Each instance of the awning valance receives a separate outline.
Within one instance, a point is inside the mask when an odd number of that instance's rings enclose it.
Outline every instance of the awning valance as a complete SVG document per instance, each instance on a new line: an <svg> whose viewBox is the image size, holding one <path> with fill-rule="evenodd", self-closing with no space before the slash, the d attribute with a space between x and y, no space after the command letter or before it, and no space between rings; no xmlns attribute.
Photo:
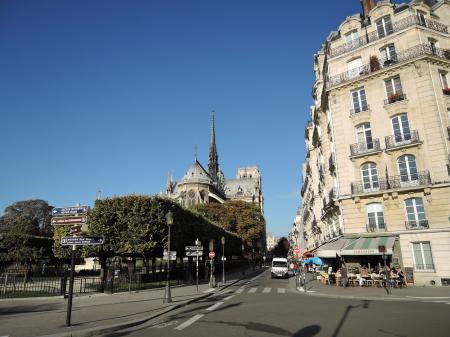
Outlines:
<svg viewBox="0 0 450 337"><path fill-rule="evenodd" d="M382 255L383 253L379 252L379 246L384 246L386 250L385 254L392 255L394 245L396 237L394 236L382 236L378 237L368 237L346 238L341 238L333 242L328 243L318 248L316 256L323 258L335 258L337 254L341 256L353 256Z"/></svg>

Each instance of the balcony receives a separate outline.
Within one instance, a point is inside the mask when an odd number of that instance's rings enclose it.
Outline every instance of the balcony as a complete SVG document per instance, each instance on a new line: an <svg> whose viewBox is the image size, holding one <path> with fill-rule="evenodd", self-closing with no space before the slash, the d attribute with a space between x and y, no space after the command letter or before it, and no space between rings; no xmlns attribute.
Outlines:
<svg viewBox="0 0 450 337"><path fill-rule="evenodd" d="M358 116L362 114L370 112L370 106L368 105L354 109L350 109L350 117L353 117Z"/></svg>
<svg viewBox="0 0 450 337"><path fill-rule="evenodd" d="M424 186L431 185L431 179L429 171L424 171L420 172L407 175L402 175L394 176L389 178L389 189L395 189L410 188Z"/></svg>
<svg viewBox="0 0 450 337"><path fill-rule="evenodd" d="M400 148L407 147L423 143L420 140L419 135L417 130L411 130L410 133L401 134L388 136L385 137L386 149L386 151L392 150Z"/></svg>
<svg viewBox="0 0 450 337"><path fill-rule="evenodd" d="M419 44L396 54L395 58L386 59L374 62L373 60L369 63L357 68L349 70L340 74L332 76L328 76L326 86L327 90L331 88L347 82L355 80L363 76L380 71L387 68L392 67L399 63L408 61L426 55L449 60L450 58L450 50L446 50L434 47L427 43Z"/></svg>
<svg viewBox="0 0 450 337"><path fill-rule="evenodd" d="M354 194L361 194L379 192L385 191L389 189L389 184L387 180L385 179L376 179L378 180L367 183L361 182L362 181L358 182L351 183L351 193Z"/></svg>
<svg viewBox="0 0 450 337"><path fill-rule="evenodd" d="M375 154L381 152L380 144L379 139L375 138L373 138L371 142L363 142L352 144L350 146L350 151L351 155L350 156L351 158L355 158L368 155L371 154Z"/></svg>
<svg viewBox="0 0 450 337"><path fill-rule="evenodd" d="M405 221L405 225L407 230L427 229L429 228L429 225L428 220L420 220L416 221Z"/></svg>
<svg viewBox="0 0 450 337"><path fill-rule="evenodd" d="M388 98L384 100L384 104L386 105L395 103L401 101L405 100L406 98L406 94L402 93L393 93L395 94L391 94Z"/></svg>
<svg viewBox="0 0 450 337"><path fill-rule="evenodd" d="M379 223L378 226L375 224L366 224L367 233L368 232L383 232L387 231L387 228L385 223Z"/></svg>
<svg viewBox="0 0 450 337"><path fill-rule="evenodd" d="M447 133L448 139L450 142L450 126L447 126Z"/></svg>
<svg viewBox="0 0 450 337"><path fill-rule="evenodd" d="M422 26L443 33L448 33L447 26L436 21L425 18L420 18L416 15L413 15L397 21L393 23L393 29L392 33L395 33L411 26L416 25ZM375 41L386 36L379 36L377 31L375 30L368 33L364 36L356 40L349 42L337 47L329 49L329 53L330 57L335 57L351 51Z"/></svg>
<svg viewBox="0 0 450 337"><path fill-rule="evenodd" d="M420 271L429 272L433 272L435 271L435 267L434 264L414 264L414 267L415 271L420 272Z"/></svg>

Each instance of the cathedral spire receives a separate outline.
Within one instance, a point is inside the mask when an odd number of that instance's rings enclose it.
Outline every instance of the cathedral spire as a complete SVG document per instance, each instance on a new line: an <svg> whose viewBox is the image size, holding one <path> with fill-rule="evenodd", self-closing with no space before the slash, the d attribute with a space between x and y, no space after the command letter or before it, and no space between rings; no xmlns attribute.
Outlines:
<svg viewBox="0 0 450 337"><path fill-rule="evenodd" d="M211 177L214 181L218 180L219 167L218 160L218 156L215 139L215 134L214 113L214 109L212 113L211 136L210 141L209 160L208 165L208 170Z"/></svg>

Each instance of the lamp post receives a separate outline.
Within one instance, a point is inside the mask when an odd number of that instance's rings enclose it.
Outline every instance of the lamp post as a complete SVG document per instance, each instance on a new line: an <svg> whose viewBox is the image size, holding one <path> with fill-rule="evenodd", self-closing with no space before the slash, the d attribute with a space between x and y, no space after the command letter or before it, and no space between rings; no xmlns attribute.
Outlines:
<svg viewBox="0 0 450 337"><path fill-rule="evenodd" d="M198 293L198 269L199 257L197 253L196 260L196 287ZM195 241L195 245L198 247L202 246L201 245L201 241L197 238Z"/></svg>
<svg viewBox="0 0 450 337"><path fill-rule="evenodd" d="M168 250L167 259L168 257L167 266L168 264L167 270L166 283L165 292L163 300L163 303L170 303L172 302L170 285L170 259L171 255L170 246L170 230L171 226L173 223L173 215L171 211L169 211L166 215L166 221L168 228Z"/></svg>
<svg viewBox="0 0 450 337"><path fill-rule="evenodd" d="M223 236L221 237L222 251L222 286L226 285L225 284L225 272L224 268L225 258L224 251L225 241L225 237Z"/></svg>

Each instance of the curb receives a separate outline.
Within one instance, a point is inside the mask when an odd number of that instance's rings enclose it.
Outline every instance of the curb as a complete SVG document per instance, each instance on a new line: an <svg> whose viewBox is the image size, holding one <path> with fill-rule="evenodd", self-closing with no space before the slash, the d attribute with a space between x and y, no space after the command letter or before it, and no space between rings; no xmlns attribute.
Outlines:
<svg viewBox="0 0 450 337"><path fill-rule="evenodd" d="M170 306L152 315L142 318L136 319L131 321L112 324L99 327L85 329L72 331L64 332L48 335L42 335L37 337L90 337L125 329L142 324L148 321L158 317L172 311L188 305L211 296L216 294L216 291L203 295L197 297L180 304ZM250 276L257 273L254 271L247 274L243 277L235 280L228 284L222 287L218 287L217 290L221 291ZM262 272L259 269L258 272Z"/></svg>

